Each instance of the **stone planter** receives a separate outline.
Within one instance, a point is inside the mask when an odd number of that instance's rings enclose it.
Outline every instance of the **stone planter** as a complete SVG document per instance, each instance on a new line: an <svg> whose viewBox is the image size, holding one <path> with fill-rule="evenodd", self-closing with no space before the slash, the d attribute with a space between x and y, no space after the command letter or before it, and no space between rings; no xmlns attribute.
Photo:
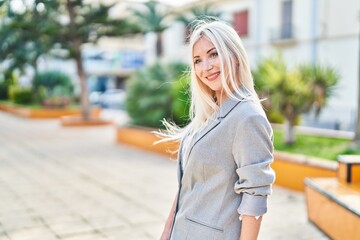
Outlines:
<svg viewBox="0 0 360 240"><path fill-rule="evenodd" d="M360 170L360 155L341 155L338 157L339 165L337 177L321 178L306 178L305 183L305 190L308 218L314 224L332 239L360 239Z"/></svg>
<svg viewBox="0 0 360 240"><path fill-rule="evenodd" d="M176 151L178 147L178 143L162 143L156 144L154 143L160 139L153 133L152 133L155 129L140 127L121 127L117 129L116 135L116 139L118 143L130 145L144 150L162 154L176 160L177 155Z"/></svg>
<svg viewBox="0 0 360 240"><path fill-rule="evenodd" d="M87 126L95 126L108 125L113 123L110 121L104 120L98 117L94 116L90 117L89 119L85 120L80 116L64 116L60 118L60 122L62 126L66 127L70 127Z"/></svg>
<svg viewBox="0 0 360 240"><path fill-rule="evenodd" d="M46 109L48 108L34 109L29 108L14 106L16 105L11 105L0 103L0 110L22 117L40 119L46 119L59 118L63 116L76 115L80 115L82 110L78 109ZM99 116L101 109L97 108L93 108L95 109L92 109L92 116Z"/></svg>
<svg viewBox="0 0 360 240"><path fill-rule="evenodd" d="M315 158L297 154L292 154L283 152L275 151L274 158L275 158L274 163L270 166L275 170L276 174L276 178L275 183L281 186L300 191L304 191L304 181L306 177L336 177L337 173L338 166L337 162L332 161L328 160Z"/></svg>
<svg viewBox="0 0 360 240"><path fill-rule="evenodd" d="M307 178L305 182L305 190L307 209L308 219L327 235L332 239L360 239L360 186L355 184L349 184L343 183L336 178Z"/></svg>

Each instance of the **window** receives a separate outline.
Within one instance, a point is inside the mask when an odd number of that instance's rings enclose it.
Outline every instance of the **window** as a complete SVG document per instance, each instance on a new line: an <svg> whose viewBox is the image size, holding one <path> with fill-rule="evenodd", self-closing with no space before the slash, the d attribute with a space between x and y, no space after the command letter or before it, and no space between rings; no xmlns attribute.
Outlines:
<svg viewBox="0 0 360 240"><path fill-rule="evenodd" d="M236 12L234 15L234 27L237 32L241 37L246 36L248 36L248 10L244 10L242 11Z"/></svg>
<svg viewBox="0 0 360 240"><path fill-rule="evenodd" d="M282 1L282 10L281 27L281 31L280 38L283 39L288 39L293 37L292 26L292 0Z"/></svg>

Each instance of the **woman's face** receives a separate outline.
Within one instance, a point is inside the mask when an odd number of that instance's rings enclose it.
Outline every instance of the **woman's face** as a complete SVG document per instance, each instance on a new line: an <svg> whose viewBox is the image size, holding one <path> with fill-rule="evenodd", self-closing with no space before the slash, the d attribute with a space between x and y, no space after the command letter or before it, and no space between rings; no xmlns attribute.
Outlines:
<svg viewBox="0 0 360 240"><path fill-rule="evenodd" d="M220 76L221 70L221 65L217 50L211 41L204 37L202 37L193 45L193 61L195 73L198 78L207 86L215 92L216 96L220 96L220 93L222 89L221 74Z"/></svg>

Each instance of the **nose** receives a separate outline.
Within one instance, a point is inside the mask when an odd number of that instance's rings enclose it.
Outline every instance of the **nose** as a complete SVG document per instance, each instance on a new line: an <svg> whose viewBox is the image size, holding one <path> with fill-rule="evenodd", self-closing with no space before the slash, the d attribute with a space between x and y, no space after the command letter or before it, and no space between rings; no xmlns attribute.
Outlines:
<svg viewBox="0 0 360 240"><path fill-rule="evenodd" d="M210 60L206 60L204 61L203 62L203 70L207 71L212 69L213 68L212 63L212 61Z"/></svg>

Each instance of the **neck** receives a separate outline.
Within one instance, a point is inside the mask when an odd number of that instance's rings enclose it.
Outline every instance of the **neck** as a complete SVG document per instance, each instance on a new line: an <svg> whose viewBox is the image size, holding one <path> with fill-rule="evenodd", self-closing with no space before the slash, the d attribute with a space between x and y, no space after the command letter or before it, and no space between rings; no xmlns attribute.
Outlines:
<svg viewBox="0 0 360 240"><path fill-rule="evenodd" d="M227 96L225 92L221 91L215 93L216 98L216 102L218 106L227 99Z"/></svg>

